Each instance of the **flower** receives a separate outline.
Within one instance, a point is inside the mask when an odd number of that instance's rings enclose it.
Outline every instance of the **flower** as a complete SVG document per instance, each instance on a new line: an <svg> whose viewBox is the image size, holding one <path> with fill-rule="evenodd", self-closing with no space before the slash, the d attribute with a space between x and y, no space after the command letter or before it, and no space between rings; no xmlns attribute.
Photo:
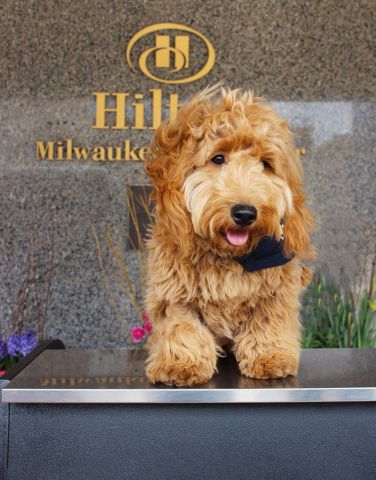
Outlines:
<svg viewBox="0 0 376 480"><path fill-rule="evenodd" d="M0 361L7 356L7 347L6 342L3 341L1 337L0 338Z"/></svg>
<svg viewBox="0 0 376 480"><path fill-rule="evenodd" d="M146 328L144 328L140 326L133 326L130 332L130 333L133 343L140 343L143 339L147 333L145 329Z"/></svg>
<svg viewBox="0 0 376 480"><path fill-rule="evenodd" d="M14 334L9 337L7 346L8 354L12 356L16 357L21 350L21 339L19 334Z"/></svg>
<svg viewBox="0 0 376 480"><path fill-rule="evenodd" d="M0 377L4 376L6 373L6 371L4 370L0 370Z"/></svg>
<svg viewBox="0 0 376 480"><path fill-rule="evenodd" d="M143 312L142 317L143 324L143 328L149 333L151 333L152 329L152 324L150 320L150 318L147 312Z"/></svg>
<svg viewBox="0 0 376 480"><path fill-rule="evenodd" d="M152 322L149 320L147 321L143 324L144 329L149 333L151 333L152 329Z"/></svg>
<svg viewBox="0 0 376 480"><path fill-rule="evenodd" d="M32 330L28 330L21 334L21 340L20 338L21 346L21 350L20 350L23 356L25 356L29 353L36 347L38 342L37 339L36 333Z"/></svg>

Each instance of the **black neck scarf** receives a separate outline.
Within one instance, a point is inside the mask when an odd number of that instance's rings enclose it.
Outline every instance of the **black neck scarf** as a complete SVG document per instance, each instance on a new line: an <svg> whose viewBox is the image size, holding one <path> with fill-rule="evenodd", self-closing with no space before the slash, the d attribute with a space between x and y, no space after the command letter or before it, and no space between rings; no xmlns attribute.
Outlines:
<svg viewBox="0 0 376 480"><path fill-rule="evenodd" d="M283 239L277 240L271 237L263 237L254 250L249 253L239 257L234 257L247 271L252 272L260 270L284 265L290 261L295 255L285 256L283 252Z"/></svg>

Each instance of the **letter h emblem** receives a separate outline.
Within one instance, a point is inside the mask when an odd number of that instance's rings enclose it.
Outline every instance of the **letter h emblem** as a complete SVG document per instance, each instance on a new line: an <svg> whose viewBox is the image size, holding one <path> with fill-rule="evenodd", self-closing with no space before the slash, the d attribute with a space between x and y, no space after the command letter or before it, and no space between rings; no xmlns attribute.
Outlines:
<svg viewBox="0 0 376 480"><path fill-rule="evenodd" d="M189 68L189 36L185 35L176 35L174 38L174 47L170 46L170 35L156 35L155 42L155 66L159 68L170 68L170 54L174 53L174 71L179 71L183 68Z"/></svg>

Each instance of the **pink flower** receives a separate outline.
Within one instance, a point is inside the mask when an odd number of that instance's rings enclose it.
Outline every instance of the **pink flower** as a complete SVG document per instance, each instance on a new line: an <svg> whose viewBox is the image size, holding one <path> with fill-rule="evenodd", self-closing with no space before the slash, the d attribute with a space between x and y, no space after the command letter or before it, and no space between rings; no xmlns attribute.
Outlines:
<svg viewBox="0 0 376 480"><path fill-rule="evenodd" d="M130 332L130 333L133 343L140 343L143 339L147 333L145 329L146 328L144 328L140 326L133 326Z"/></svg>
<svg viewBox="0 0 376 480"><path fill-rule="evenodd" d="M151 320L150 319L150 318L147 312L143 312L142 315L142 319L143 323L145 323Z"/></svg>
<svg viewBox="0 0 376 480"><path fill-rule="evenodd" d="M145 322L143 326L146 331L150 333L151 333L152 329L152 322L149 320Z"/></svg>
<svg viewBox="0 0 376 480"><path fill-rule="evenodd" d="M4 376L6 372L5 370L0 370L0 377Z"/></svg>

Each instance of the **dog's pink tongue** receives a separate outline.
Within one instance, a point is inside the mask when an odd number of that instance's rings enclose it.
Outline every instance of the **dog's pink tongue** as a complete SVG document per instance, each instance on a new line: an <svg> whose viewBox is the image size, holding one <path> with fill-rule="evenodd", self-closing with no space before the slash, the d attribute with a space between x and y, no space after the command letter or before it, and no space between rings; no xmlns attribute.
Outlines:
<svg viewBox="0 0 376 480"><path fill-rule="evenodd" d="M227 230L226 231L226 237L229 243L230 243L235 246L238 246L243 245L247 242L248 238L248 231L244 230L243 231L239 230L235 230L229 229Z"/></svg>

